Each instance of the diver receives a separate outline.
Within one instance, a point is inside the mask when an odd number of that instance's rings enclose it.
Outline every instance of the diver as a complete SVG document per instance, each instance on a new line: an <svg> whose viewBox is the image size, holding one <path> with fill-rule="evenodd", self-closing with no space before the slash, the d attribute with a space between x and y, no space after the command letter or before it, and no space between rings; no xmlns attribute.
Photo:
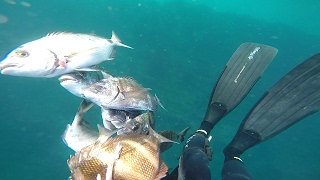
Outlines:
<svg viewBox="0 0 320 180"><path fill-rule="evenodd" d="M246 150L280 133L304 118L320 110L320 53L309 58L289 72L264 94L245 117L232 141L223 150L225 158L223 168L221 174L223 180L251 180L252 177L250 173L245 167L240 157ZM217 123L240 103L260 77L263 72L275 56L278 50L266 45L250 43L244 43L238 48L229 61L212 91L205 117L197 131L187 140L179 160L179 166L172 171L164 180L178 179L197 180L210 180L211 178L209 163L212 157L212 152L209 144L210 132Z"/></svg>

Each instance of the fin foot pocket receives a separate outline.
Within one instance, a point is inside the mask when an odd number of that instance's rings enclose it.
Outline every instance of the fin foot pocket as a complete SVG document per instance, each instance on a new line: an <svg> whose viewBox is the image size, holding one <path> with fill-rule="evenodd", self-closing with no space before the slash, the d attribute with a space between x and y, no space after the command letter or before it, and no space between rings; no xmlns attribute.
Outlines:
<svg viewBox="0 0 320 180"><path fill-rule="evenodd" d="M230 160L235 158L233 157L240 157L241 154L248 149L261 142L261 138L259 134L253 131L247 130L240 133L236 136L228 146L224 149L225 161Z"/></svg>

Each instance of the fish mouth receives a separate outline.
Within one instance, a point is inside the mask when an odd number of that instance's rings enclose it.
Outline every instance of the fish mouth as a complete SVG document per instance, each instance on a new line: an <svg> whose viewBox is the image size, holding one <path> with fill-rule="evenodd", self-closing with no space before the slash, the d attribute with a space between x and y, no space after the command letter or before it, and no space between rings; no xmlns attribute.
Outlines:
<svg viewBox="0 0 320 180"><path fill-rule="evenodd" d="M68 82L71 81L76 82L77 80L71 76L65 75L64 75L59 78L57 79L61 82L60 83Z"/></svg>
<svg viewBox="0 0 320 180"><path fill-rule="evenodd" d="M0 70L4 75L4 71L7 70L9 69L7 68L20 68L24 65L22 64L12 63L9 63L5 64L0 64Z"/></svg>

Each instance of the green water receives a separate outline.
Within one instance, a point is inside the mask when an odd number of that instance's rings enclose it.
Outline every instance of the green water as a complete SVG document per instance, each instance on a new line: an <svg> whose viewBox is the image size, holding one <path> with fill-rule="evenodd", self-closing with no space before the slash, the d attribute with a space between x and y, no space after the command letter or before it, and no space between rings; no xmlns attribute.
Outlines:
<svg viewBox="0 0 320 180"><path fill-rule="evenodd" d="M118 48L116 60L101 63L107 70L116 75L132 76L145 87L152 88L151 92L156 94L168 111L160 110L156 112L156 130L173 129L178 131L189 125L194 132L203 118L208 99L213 86L225 64L239 45L244 42L254 42L266 44L278 48L279 52L262 77L244 101L212 130L213 161L211 161L212 179L219 179L224 157L222 151L232 138L244 116L264 92L292 68L313 54L320 52L320 16L318 12L320 5L319 1L290 1L286 0L280 1L271 0L266 2L226 0L222 1L171 1L132 0L122 1L92 0L46 1L30 0L28 5L19 1L14 5L4 1L0 1L0 15L7 17L7 22L0 23L0 57L4 57L10 50L26 42L45 36L48 32L62 31L93 33L110 39L113 29L124 43L135 48L134 50ZM66 161L73 152L66 147L60 137L68 123L71 123L81 100L60 87L58 79L26 78L1 75L0 143L0 179L67 179L69 172ZM320 179L319 162L320 158L319 113L300 122L276 137L249 150L241 156L254 178L263 180L276 179ZM162 156L169 167L175 168L183 145L176 145ZM84 117L92 124L101 123L100 109L96 107Z"/></svg>

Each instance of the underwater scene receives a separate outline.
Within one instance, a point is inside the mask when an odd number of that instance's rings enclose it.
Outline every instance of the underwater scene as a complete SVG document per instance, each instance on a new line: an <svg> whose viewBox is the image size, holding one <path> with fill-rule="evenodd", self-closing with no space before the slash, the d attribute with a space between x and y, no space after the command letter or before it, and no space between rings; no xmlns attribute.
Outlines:
<svg viewBox="0 0 320 180"><path fill-rule="evenodd" d="M34 0L0 0L0 60L5 59L9 52L23 44L44 37L49 33L64 32L94 34L110 40L114 30L122 44L134 48L117 47L115 58L98 64L114 76L131 77L150 92L164 108L160 107L154 113L156 131L171 130L178 132L190 126L185 139L198 129L205 115L211 92L226 64L235 51L242 43L251 42L268 45L278 49L278 53L255 85L240 104L217 124L210 133L212 137L210 144L213 154L210 163L211 179L221 179L221 172L224 162L223 150L233 138L246 115L264 93L293 68L315 54L320 53L320 1L276 0L263 1L243 0L127 0L67 0L44 1ZM0 77L1 96L0 121L0 179L45 180L69 179L70 173L67 161L75 152L64 143L62 137L67 125L72 123L82 99L72 94L60 85L58 77L35 77L13 76L2 73ZM252 175L253 179L265 180L274 179L281 180L320 179L320 138L319 134L320 116L319 112L306 118L274 137L245 151L241 156L245 166ZM171 171L178 165L184 142L175 144L163 153L161 157ZM83 118L97 130L97 124L102 125L101 108L95 104ZM67 62L59 62L63 68Z"/></svg>

